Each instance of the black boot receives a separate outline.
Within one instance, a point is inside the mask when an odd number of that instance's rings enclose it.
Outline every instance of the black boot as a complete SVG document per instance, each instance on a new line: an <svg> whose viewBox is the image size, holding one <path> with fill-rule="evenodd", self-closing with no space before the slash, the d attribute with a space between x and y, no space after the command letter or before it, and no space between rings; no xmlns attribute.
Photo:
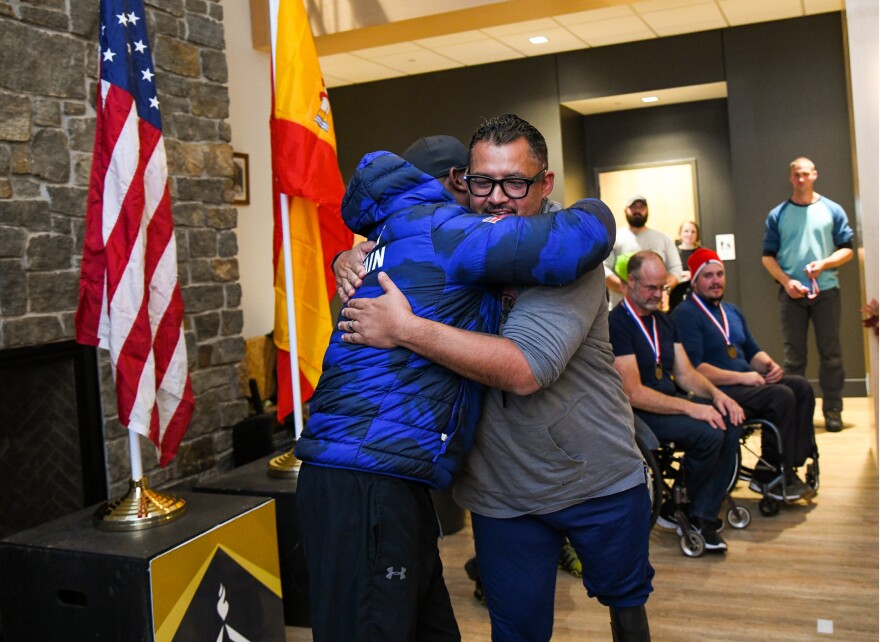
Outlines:
<svg viewBox="0 0 880 642"><path fill-rule="evenodd" d="M651 638L646 611L644 605L640 606L623 608L619 609L610 608L612 638L614 642L650 642Z"/></svg>
<svg viewBox="0 0 880 642"><path fill-rule="evenodd" d="M486 599L479 574L477 559L475 557L468 560L464 566L466 573L471 580L475 581L474 597L486 607Z"/></svg>

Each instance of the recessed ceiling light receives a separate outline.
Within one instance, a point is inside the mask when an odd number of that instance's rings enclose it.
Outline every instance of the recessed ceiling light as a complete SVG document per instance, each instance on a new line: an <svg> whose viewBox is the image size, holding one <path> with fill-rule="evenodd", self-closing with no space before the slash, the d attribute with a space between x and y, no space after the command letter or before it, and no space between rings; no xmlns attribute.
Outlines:
<svg viewBox="0 0 880 642"><path fill-rule="evenodd" d="M543 36L534 36L536 37L531 37L529 38L529 42L536 45L539 44L543 44L549 42L547 38Z"/></svg>
<svg viewBox="0 0 880 642"><path fill-rule="evenodd" d="M651 103L658 102L659 98L656 96L646 96L640 100L644 103Z"/></svg>

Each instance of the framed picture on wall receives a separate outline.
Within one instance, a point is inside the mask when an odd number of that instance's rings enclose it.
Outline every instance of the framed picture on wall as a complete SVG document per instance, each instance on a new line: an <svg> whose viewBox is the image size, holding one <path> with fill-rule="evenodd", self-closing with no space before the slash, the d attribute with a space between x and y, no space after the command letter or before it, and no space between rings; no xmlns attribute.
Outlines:
<svg viewBox="0 0 880 642"><path fill-rule="evenodd" d="M234 172L233 177L233 203L239 205L249 205L249 164L248 155L243 153L233 153Z"/></svg>

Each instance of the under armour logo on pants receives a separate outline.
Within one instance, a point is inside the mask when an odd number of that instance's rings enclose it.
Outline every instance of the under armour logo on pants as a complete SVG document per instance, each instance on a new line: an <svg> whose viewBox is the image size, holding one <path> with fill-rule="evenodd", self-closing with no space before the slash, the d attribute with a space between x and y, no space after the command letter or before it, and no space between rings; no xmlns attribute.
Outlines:
<svg viewBox="0 0 880 642"><path fill-rule="evenodd" d="M402 566L400 571L394 571L394 567L387 567L387 573L385 577L390 580L396 575L400 580L404 580L406 577L406 568Z"/></svg>

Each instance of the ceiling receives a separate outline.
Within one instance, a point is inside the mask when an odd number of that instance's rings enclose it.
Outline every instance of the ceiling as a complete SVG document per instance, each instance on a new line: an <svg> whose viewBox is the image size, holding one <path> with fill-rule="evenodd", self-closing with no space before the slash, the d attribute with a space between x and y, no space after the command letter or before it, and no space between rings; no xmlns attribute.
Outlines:
<svg viewBox="0 0 880 642"><path fill-rule="evenodd" d="M843 10L844 0L647 0L640 2L617 0L332 0L305 0L326 85L334 87L480 64L761 22ZM571 106L584 114L643 106L640 95L581 101ZM724 97L726 88L717 86L687 88L685 97L661 97L662 103L700 99L702 90L707 98ZM259 43L254 30L255 47L266 48L268 43ZM253 8L267 0L251 0ZM535 44L529 39L538 37L546 40ZM597 104L603 100L612 104Z"/></svg>

